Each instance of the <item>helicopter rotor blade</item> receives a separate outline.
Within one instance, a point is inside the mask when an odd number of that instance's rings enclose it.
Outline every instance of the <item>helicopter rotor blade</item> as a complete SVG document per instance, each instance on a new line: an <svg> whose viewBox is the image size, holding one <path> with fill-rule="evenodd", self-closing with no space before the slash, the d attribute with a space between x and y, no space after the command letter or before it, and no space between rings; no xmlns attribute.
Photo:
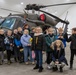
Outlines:
<svg viewBox="0 0 76 75"><path fill-rule="evenodd" d="M69 3L65 3L59 4L47 5L41 8L49 7L58 6L67 5L71 5L76 4L76 2L73 2Z"/></svg>
<svg viewBox="0 0 76 75"><path fill-rule="evenodd" d="M57 6L67 5L71 5L76 4L76 2L72 2L70 3L63 3L59 4L47 5L46 6L44 5L30 4L26 5L25 11L26 10L30 10L35 9L33 10L38 10L42 8L50 7Z"/></svg>

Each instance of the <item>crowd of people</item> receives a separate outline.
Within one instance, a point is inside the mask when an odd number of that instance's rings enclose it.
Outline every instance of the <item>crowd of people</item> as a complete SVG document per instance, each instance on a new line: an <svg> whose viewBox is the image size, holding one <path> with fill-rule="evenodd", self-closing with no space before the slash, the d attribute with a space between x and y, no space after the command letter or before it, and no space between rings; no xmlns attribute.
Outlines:
<svg viewBox="0 0 76 75"><path fill-rule="evenodd" d="M24 62L27 66L29 63L35 65L34 70L37 69L38 69L39 72L42 72L43 70L43 54L45 51L46 55L46 59L47 67L48 69L52 69L54 71L60 70L60 72L63 72L63 67L66 65L68 65L67 60L65 56L65 52L66 42L71 42L70 47L71 54L70 59L70 68L72 71L73 67L73 62L74 56L76 53L76 28L72 28L72 33L70 37L68 39L68 36L66 32L64 35L63 30L64 29L60 28L58 30L58 35L55 35L54 33L54 29L52 28L51 27L46 30L46 34L43 33L42 28L38 26L39 27L34 27L30 30L29 26L27 24L23 31L21 27L17 27L19 28L12 30L14 31L8 30L7 30L6 34L3 29L0 29L0 59L1 57L0 62L1 66L4 62L4 51L6 51L7 64L9 65L11 64L11 60L12 56L13 55L15 62L23 63Z"/></svg>

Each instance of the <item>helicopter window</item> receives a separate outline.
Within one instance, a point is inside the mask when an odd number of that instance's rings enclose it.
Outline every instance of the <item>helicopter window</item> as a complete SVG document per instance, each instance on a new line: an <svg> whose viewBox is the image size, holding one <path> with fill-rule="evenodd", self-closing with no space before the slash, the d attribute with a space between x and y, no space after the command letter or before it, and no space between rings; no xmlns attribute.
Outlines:
<svg viewBox="0 0 76 75"><path fill-rule="evenodd" d="M4 19L0 19L0 25L2 23Z"/></svg>
<svg viewBox="0 0 76 75"><path fill-rule="evenodd" d="M12 29L16 21L16 18L10 18L6 19L2 24L2 28L3 27L7 28Z"/></svg>

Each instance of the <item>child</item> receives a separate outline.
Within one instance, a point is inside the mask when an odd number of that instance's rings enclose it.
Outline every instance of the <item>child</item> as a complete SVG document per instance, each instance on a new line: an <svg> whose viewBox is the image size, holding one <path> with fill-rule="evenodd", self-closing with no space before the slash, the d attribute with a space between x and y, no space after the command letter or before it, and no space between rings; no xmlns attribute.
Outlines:
<svg viewBox="0 0 76 75"><path fill-rule="evenodd" d="M67 33L64 34L63 32L63 28L58 28L58 34L56 38L62 41L64 45L64 47L66 47L67 35Z"/></svg>
<svg viewBox="0 0 76 75"><path fill-rule="evenodd" d="M23 32L21 27L18 27L17 30L18 31L15 38L14 37L14 42L17 48L18 54L18 59L19 63L22 63L24 60L23 52L22 52L19 50L23 48L20 40L22 35L23 35Z"/></svg>
<svg viewBox="0 0 76 75"><path fill-rule="evenodd" d="M50 69L51 67L50 68L51 59L52 49L50 47L53 41L54 42L56 39L56 37L53 32L53 28L49 28L48 31L48 35L45 36L46 45L47 47L46 51L47 57L47 68Z"/></svg>
<svg viewBox="0 0 76 75"><path fill-rule="evenodd" d="M75 56L76 54L76 27L74 28L72 28L72 35L69 37L68 42L71 42L70 47L71 52L70 63L70 68L72 71L73 65L74 54Z"/></svg>
<svg viewBox="0 0 76 75"><path fill-rule="evenodd" d="M25 24L23 28L23 30L27 29L29 32L30 34L30 28L28 24Z"/></svg>
<svg viewBox="0 0 76 75"><path fill-rule="evenodd" d="M60 65L59 68L61 73L62 71L63 73L63 68L65 64L68 65L67 61L65 57L64 45L63 45L62 41L58 40L57 40L51 45L53 46L51 46L53 50L52 57L53 65L52 63L53 67L53 71L57 71L58 69L58 67L56 66Z"/></svg>
<svg viewBox="0 0 76 75"><path fill-rule="evenodd" d="M19 61L19 50L18 50L16 42L17 42L17 36L18 38L17 33L18 33L17 29L14 29L13 33L14 41L14 57L16 62Z"/></svg>
<svg viewBox="0 0 76 75"><path fill-rule="evenodd" d="M6 48L7 54L8 65L12 64L11 63L11 54L13 50L13 41L12 32L13 31L9 30L8 29L7 34L4 40Z"/></svg>
<svg viewBox="0 0 76 75"><path fill-rule="evenodd" d="M21 42L23 46L24 50L24 61L26 65L30 64L28 62L28 53L30 57L30 61L33 65L34 63L34 59L32 57L31 44L33 42L29 41L31 40L31 35L30 37L29 32L26 28L24 31L24 33L21 38Z"/></svg>
<svg viewBox="0 0 76 75"><path fill-rule="evenodd" d="M30 36L33 38L35 31L35 27L32 27L31 29Z"/></svg>
<svg viewBox="0 0 76 75"><path fill-rule="evenodd" d="M0 61L0 65L2 65L3 64L4 56L5 45L4 42L5 37L4 34L4 30L2 29L0 29L0 59L1 57Z"/></svg>
<svg viewBox="0 0 76 75"><path fill-rule="evenodd" d="M32 45L32 50L35 51L36 57L36 62L37 60L36 66L32 69L39 69L39 72L42 72L43 68L42 64L43 62L43 56L42 51L44 51L45 47L45 41L42 31L41 27L36 27L35 30L36 30L33 38Z"/></svg>

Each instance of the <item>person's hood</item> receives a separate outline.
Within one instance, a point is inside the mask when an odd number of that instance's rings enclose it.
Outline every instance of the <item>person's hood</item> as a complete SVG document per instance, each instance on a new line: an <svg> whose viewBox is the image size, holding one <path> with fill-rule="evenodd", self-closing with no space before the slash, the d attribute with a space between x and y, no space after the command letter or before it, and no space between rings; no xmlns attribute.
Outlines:
<svg viewBox="0 0 76 75"><path fill-rule="evenodd" d="M55 41L53 42L52 43L50 47L53 49L51 50L54 50L56 45L56 41ZM63 49L64 49L64 45L62 41L61 44L61 46L59 46Z"/></svg>

